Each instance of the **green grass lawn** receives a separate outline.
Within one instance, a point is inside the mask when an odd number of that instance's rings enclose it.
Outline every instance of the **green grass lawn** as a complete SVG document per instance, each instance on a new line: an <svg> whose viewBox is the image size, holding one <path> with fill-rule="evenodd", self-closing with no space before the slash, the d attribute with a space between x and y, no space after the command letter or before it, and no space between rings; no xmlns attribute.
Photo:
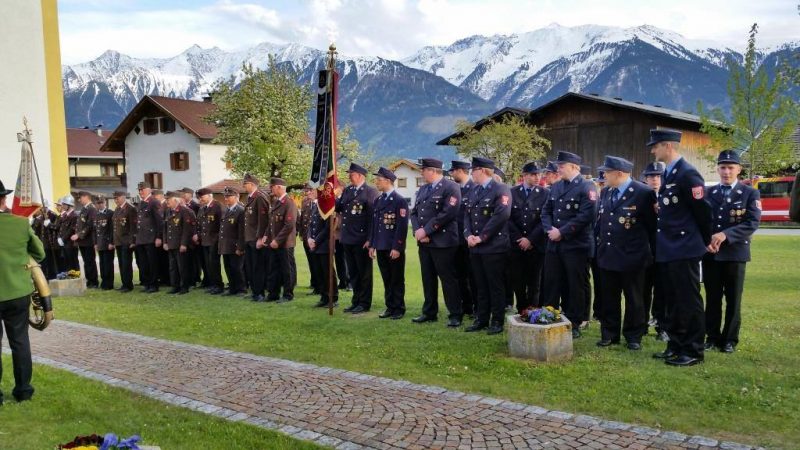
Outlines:
<svg viewBox="0 0 800 450"><path fill-rule="evenodd" d="M14 383L10 356L4 355L3 368L5 375L2 385L7 401L0 409L0 449L29 450L51 449L72 440L78 435L104 434L112 432L124 438L138 433L142 438L141 445L158 445L165 449L224 449L237 448L260 449L313 449L321 447L294 439L280 433L238 422L233 422L156 401L134 393L80 377L65 371L39 365L35 367L35 384L37 388L33 401L16 403L9 393Z"/></svg>
<svg viewBox="0 0 800 450"><path fill-rule="evenodd" d="M333 317L311 306L317 299L307 295L308 276L302 248L297 250L299 282L295 301L288 304L255 304L244 299L210 296L197 292L184 296L104 293L95 290L80 298L55 299L57 318L171 339L296 360L515 400L550 408L730 440L773 447L796 448L800 440L800 267L796 260L800 249L800 237L758 236L753 245L754 262L749 265L743 303L743 330L737 353L729 355L709 351L704 365L684 369L667 367L649 356L665 347L651 336L644 340L644 351L634 353L623 348L599 349L594 345L599 336L597 322L576 342L573 362L543 366L507 356L506 338L447 329L441 315L439 323L418 325L409 321L422 307L419 265L414 244L409 247L406 272L408 316L403 321L378 320L382 305L382 285L376 268L373 312L355 317L337 311ZM38 370L35 382L43 396L51 388L48 370ZM342 304L349 304L349 294L342 293Z"/></svg>

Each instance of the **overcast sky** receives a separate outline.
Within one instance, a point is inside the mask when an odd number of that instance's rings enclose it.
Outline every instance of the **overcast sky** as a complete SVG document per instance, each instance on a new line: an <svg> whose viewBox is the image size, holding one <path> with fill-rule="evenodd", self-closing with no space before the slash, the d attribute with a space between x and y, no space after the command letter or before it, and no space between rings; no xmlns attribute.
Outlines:
<svg viewBox="0 0 800 450"><path fill-rule="evenodd" d="M194 44L205 48L217 46L225 50L238 50L263 42L283 43L294 42L325 50L331 41L335 41L341 53L349 55L375 55L393 59L406 57L425 45L446 45L466 36L516 33L534 30L555 23L565 26L592 24L625 27L647 24L677 32L688 38L712 40L733 48L743 49L750 26L757 21L760 27L759 46L773 46L789 41L800 41L799 0L673 0L656 2L649 0L293 0L278 1L256 0L58 0L63 64L88 61L110 48L135 57L172 57Z"/></svg>

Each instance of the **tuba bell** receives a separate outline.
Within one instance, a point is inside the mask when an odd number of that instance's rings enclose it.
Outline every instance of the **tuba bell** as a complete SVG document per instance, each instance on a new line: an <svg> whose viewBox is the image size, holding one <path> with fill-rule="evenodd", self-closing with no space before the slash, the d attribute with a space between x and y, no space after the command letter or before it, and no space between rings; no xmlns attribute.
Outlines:
<svg viewBox="0 0 800 450"><path fill-rule="evenodd" d="M51 293L48 282L39 264L31 257L28 264L26 266L31 273L31 277L34 283L35 289L31 296L31 311L29 319L29 325L33 328L40 331L44 330L54 318L52 307Z"/></svg>

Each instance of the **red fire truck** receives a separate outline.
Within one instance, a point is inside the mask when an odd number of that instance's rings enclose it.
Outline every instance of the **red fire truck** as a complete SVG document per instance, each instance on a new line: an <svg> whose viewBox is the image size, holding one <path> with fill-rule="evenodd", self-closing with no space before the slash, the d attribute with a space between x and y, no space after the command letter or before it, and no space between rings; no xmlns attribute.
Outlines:
<svg viewBox="0 0 800 450"><path fill-rule="evenodd" d="M790 195L794 181L794 177L775 177L773 178L755 178L753 186L760 191L762 209L761 222L786 222L790 221L789 215Z"/></svg>

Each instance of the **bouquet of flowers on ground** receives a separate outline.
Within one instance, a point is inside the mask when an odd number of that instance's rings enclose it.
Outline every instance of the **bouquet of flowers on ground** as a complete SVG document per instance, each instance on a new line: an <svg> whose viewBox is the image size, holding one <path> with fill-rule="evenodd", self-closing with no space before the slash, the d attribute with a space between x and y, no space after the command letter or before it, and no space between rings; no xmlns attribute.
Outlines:
<svg viewBox="0 0 800 450"><path fill-rule="evenodd" d="M67 272L62 272L58 274L56 278L60 280L69 279L73 279L80 278L80 271L76 270L71 270Z"/></svg>
<svg viewBox="0 0 800 450"><path fill-rule="evenodd" d="M102 437L96 434L88 436L79 436L69 443L57 446L59 450L63 449L82 450L114 450L123 449L138 450L141 448L136 444L142 439L137 434L126 439L119 439L114 433L109 433Z"/></svg>
<svg viewBox="0 0 800 450"><path fill-rule="evenodd" d="M537 308L529 307L520 314L520 320L527 323L536 324L550 324L559 322L562 320L561 315L561 311L551 306L547 306L543 308Z"/></svg>

